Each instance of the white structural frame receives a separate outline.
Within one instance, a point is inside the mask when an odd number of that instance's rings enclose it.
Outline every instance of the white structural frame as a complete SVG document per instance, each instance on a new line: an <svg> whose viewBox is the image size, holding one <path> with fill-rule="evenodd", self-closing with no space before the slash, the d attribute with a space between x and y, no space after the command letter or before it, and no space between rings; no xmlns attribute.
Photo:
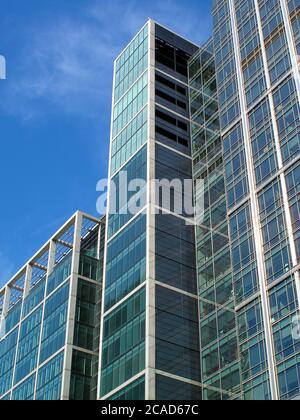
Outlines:
<svg viewBox="0 0 300 420"><path fill-rule="evenodd" d="M2 297L1 314L6 318L10 304L11 291L15 288L21 293L19 300L13 303L16 305L21 301L21 313L27 296L31 289L30 284L34 267L41 268L42 266L36 262L42 257L47 255L47 266L44 267L46 280L44 298L39 304L23 318L21 318L14 328L6 334L3 338L4 339L13 331L18 328L18 335L17 346L19 342L20 330L20 325L40 307L43 307L42 312L43 312L38 350L38 358L37 367L19 382L14 384L17 359L17 353L15 357L12 383L12 387L4 395L10 394L23 383L33 375L35 375L34 399L36 399L37 393L37 383L38 373L40 369L56 357L60 353L64 352L64 358L62 376L61 400L69 400L73 349L89 354L99 355L81 348L77 348L73 345L77 291L78 277L82 277L86 281L97 284L97 282L79 275L80 248L82 239L89 235L94 229L99 228L99 232L105 225L104 219L99 219L78 210L40 249L0 290L0 297ZM67 282L70 282L70 287L68 303L68 312L66 324L66 339L63 347L44 362L39 364L42 337L45 301ZM72 254L71 274L68 278L47 296L47 290L48 278L56 266L60 261L55 262L56 248L59 244L69 249ZM69 243L60 239L74 225L74 231L72 243ZM83 220L87 221L93 225L92 229L83 236ZM23 289L16 285L18 281L25 273L25 280ZM100 244L98 244L98 257L99 259Z"/></svg>
<svg viewBox="0 0 300 420"><path fill-rule="evenodd" d="M249 186L250 205L254 239L254 245L256 253L257 262L258 276L263 317L263 322L265 335L266 349L272 400L279 400L277 377L275 365L275 359L270 312L267 290L266 274L264 265L263 246L262 236L260 226L258 199L256 192L256 188L253 159L252 160L251 142L248 117L248 112L245 93L241 62L237 22L235 12L235 7L234 0L229 0L231 26L234 48L234 56L238 82L239 98L241 109L241 120L244 143L246 157L247 175Z"/></svg>
<svg viewBox="0 0 300 420"><path fill-rule="evenodd" d="M274 101L273 96L273 90L269 74L266 50L264 40L263 31L259 8L258 0L255 0L255 8L258 27L263 60L264 68L264 72L266 80L268 93L268 98L274 135L278 168L280 174L279 176L283 199L285 222L287 230L289 246L290 247L293 269L298 266L297 252L293 233L291 213L287 190L287 186L282 155L281 150L280 139L277 125ZM295 282L298 301L300 304L300 291L299 272L297 269L294 274L295 276ZM285 28L288 40L292 39L293 43L293 38L289 33L287 20L285 19ZM294 63L295 50L290 45L289 50L292 63ZM298 98L300 90L299 84L300 78L298 72L298 78L295 76ZM281 0L280 3L282 11L284 17L286 12L284 9L285 0ZM293 72L294 71L294 64L293 67Z"/></svg>

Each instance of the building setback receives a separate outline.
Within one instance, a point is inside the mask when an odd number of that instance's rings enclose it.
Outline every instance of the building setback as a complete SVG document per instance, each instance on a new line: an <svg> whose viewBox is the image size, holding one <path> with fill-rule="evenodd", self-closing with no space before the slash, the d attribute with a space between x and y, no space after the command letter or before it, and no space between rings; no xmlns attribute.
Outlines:
<svg viewBox="0 0 300 420"><path fill-rule="evenodd" d="M78 212L47 244L0 292L0 311L2 318L0 349L0 399L185 400L289 400L300 398L299 274L300 262L300 72L300 0L213 0L213 36L201 48L150 19L115 61L109 169L108 213L104 221ZM151 183L155 179L201 181L204 189L194 188L193 199L204 204L201 218L167 207L162 194L156 194ZM132 203L133 191L122 201L119 196L136 179L146 182L140 194L139 210L133 214L126 210ZM174 186L172 197L179 200L184 191Z"/></svg>
<svg viewBox="0 0 300 420"><path fill-rule="evenodd" d="M204 180L204 213L201 221L197 221L196 232L196 243L200 330L201 366L203 391L202 396L204 400L233 399L240 395L240 368L237 337L237 319L235 309L234 293L227 213L227 206L225 188L225 168L223 153L218 102L213 40L211 40L196 53L189 62L189 82L192 126L193 164L193 173L195 181Z"/></svg>

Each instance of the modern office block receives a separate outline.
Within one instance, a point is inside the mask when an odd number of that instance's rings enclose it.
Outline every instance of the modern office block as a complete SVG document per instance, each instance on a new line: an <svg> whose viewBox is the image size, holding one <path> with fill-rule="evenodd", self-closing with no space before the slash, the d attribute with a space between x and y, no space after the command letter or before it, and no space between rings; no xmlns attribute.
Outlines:
<svg viewBox="0 0 300 420"><path fill-rule="evenodd" d="M105 258L101 350L100 354L99 399L201 399L199 339L199 329L194 226L186 223L185 214L179 214L172 208L166 208L161 194L156 194L151 185L152 180L192 179L190 120L188 92L188 60L199 48L150 20L116 60L114 79L110 163L110 195L108 209L108 222ZM114 196L128 187L129 182L136 178L146 181L146 185L141 194L140 209L133 215L126 210L132 197L130 193L122 206ZM127 184L123 180L122 171L127 173ZM181 196L182 192L175 189L174 196ZM117 210L112 211L112 201Z"/></svg>
<svg viewBox="0 0 300 420"><path fill-rule="evenodd" d="M238 319L238 345L241 364L241 399L288 399L299 398L300 390L300 344L295 315L299 314L300 285L299 280L299 222L300 126L300 82L298 62L300 9L299 1L273 0L269 1L261 0L215 0L213 9L214 29L213 37L220 115L220 127L223 145L230 239L236 315Z"/></svg>
<svg viewBox="0 0 300 420"><path fill-rule="evenodd" d="M0 340L0 400L83 400L96 399L99 344L102 275L103 267L103 255L105 232L105 221L77 212L50 240L12 279L0 292L1 335Z"/></svg>

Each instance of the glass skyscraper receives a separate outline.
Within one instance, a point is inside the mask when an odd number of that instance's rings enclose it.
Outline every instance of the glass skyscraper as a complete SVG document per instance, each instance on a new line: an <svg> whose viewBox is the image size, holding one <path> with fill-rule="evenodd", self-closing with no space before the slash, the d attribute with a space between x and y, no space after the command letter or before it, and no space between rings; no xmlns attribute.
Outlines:
<svg viewBox="0 0 300 420"><path fill-rule="evenodd" d="M0 399L188 400L285 400L300 399L300 278L300 14L300 0L213 0L213 34L201 48L150 19L115 61L109 166L108 208L106 218L99 220L78 212L17 275L0 292L1 334L0 339ZM175 205L186 198L203 204L201 217ZM193 180L194 191L179 188L187 180ZM165 185L170 186L171 200L166 202ZM155 180L163 181L158 191L151 182Z"/></svg>
<svg viewBox="0 0 300 420"><path fill-rule="evenodd" d="M192 168L189 99L188 92L188 60L199 48L150 20L116 60L114 80L110 164L110 196L108 208L108 224L104 268L104 290L101 337L99 392L99 399L201 399L199 339L199 322L197 289L194 227L186 223L185 217L167 209L161 196L156 194L151 185L152 180L192 179ZM147 182L141 192L140 209L134 216L127 212L127 208L132 197L129 195L123 204L113 198L121 191L127 190L130 182L137 178ZM181 197L182 192L174 188L173 195ZM121 172L128 173L125 182Z"/></svg>
<svg viewBox="0 0 300 420"><path fill-rule="evenodd" d="M241 397L247 399L292 399L300 394L299 334L295 334L295 317L299 311L300 286L299 281L299 260L300 256L299 239L300 110L299 106L300 82L298 62L300 23L299 1L273 0L220 1L216 0L213 6L214 29L213 38L220 116L220 129L222 137L226 192L235 304L235 312L237 317L238 351L240 361Z"/></svg>

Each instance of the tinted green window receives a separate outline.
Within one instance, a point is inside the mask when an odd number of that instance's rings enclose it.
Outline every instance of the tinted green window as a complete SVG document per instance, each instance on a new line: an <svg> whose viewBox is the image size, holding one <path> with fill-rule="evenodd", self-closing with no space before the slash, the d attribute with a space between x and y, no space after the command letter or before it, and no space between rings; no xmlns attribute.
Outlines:
<svg viewBox="0 0 300 420"><path fill-rule="evenodd" d="M67 279L70 275L71 273L72 253L71 253L63 259L54 269L52 273L50 274L48 278L47 295L48 295Z"/></svg>
<svg viewBox="0 0 300 420"><path fill-rule="evenodd" d="M146 277L146 215L140 215L122 232L109 242L107 250L106 280L105 301L105 310L109 309L139 285L145 281Z"/></svg>
<svg viewBox="0 0 300 420"><path fill-rule="evenodd" d="M99 334L96 329L99 324L99 319L97 319L97 315L100 308L97 308L97 302L99 305L99 299L97 299L98 293L97 286L80 279L79 278L78 285L76 311L76 319L74 337L74 345L92 351L97 351L99 344L97 341Z"/></svg>
<svg viewBox="0 0 300 420"><path fill-rule="evenodd" d="M11 394L10 393L4 396L5 397L0 398L0 400L4 401L7 400L11 400Z"/></svg>
<svg viewBox="0 0 300 420"><path fill-rule="evenodd" d="M32 289L30 291L27 297L25 298L23 306L23 317L27 316L31 311L43 301L45 293L45 279L43 279Z"/></svg>
<svg viewBox="0 0 300 420"><path fill-rule="evenodd" d="M12 400L18 400L22 401L33 400L34 396L35 378L36 378L35 374L28 379L19 386L15 388L12 394Z"/></svg>
<svg viewBox="0 0 300 420"><path fill-rule="evenodd" d="M0 381L0 395L4 394L10 389L12 385L13 373L14 364L16 355L16 348L18 336L18 329L16 329L4 339L0 341L0 376L1 380Z"/></svg>
<svg viewBox="0 0 300 420"><path fill-rule="evenodd" d="M124 388L119 392L110 397L109 400L131 401L140 401L145 400L145 379L143 376L142 378L136 381Z"/></svg>
<svg viewBox="0 0 300 420"><path fill-rule="evenodd" d="M6 328L6 332L8 332L10 331L19 323L21 314L22 302L20 301L10 309L6 317L6 322L5 326Z"/></svg>
<svg viewBox="0 0 300 420"><path fill-rule="evenodd" d="M92 257L85 255L81 254L80 259L79 270L79 274L85 277L93 280L98 281L101 275L99 261L96 259Z"/></svg>
<svg viewBox="0 0 300 420"><path fill-rule="evenodd" d="M98 365L96 362L96 357L74 350L73 352L72 367L71 383L70 396L70 400L84 401L85 400L95 400L96 398L97 369Z"/></svg>
<svg viewBox="0 0 300 420"><path fill-rule="evenodd" d="M285 281L281 283L273 289L270 294L270 302L271 316L273 323L281 319L296 310L298 305L296 294L296 286L293 278Z"/></svg>
<svg viewBox="0 0 300 420"><path fill-rule="evenodd" d="M35 369L37 365L38 351L41 330L42 312L42 306L25 320L21 325L18 349L17 361L15 375L15 384L20 381L28 375Z"/></svg>
<svg viewBox="0 0 300 420"><path fill-rule="evenodd" d="M43 330L40 357L40 363L42 363L64 346L65 342L66 326L68 306L69 290L69 283L67 283L56 292L46 301L45 306Z"/></svg>
<svg viewBox="0 0 300 420"><path fill-rule="evenodd" d="M148 25L146 25L128 46L118 59L116 62L115 91L115 101L118 101L120 97L124 94L133 83L143 72L147 68L148 64Z"/></svg>
<svg viewBox="0 0 300 420"><path fill-rule="evenodd" d="M60 400L61 396L62 375L64 358L64 351L57 356L41 368L38 373L37 385L36 398L38 400Z"/></svg>
<svg viewBox="0 0 300 420"><path fill-rule="evenodd" d="M148 97L148 73L145 73L130 89L120 100L114 107L113 116L113 137L116 137L147 103Z"/></svg>
<svg viewBox="0 0 300 420"><path fill-rule="evenodd" d="M145 290L143 289L129 299L104 320L103 343L102 366L101 396L105 395L143 370L145 366Z"/></svg>
<svg viewBox="0 0 300 420"><path fill-rule="evenodd" d="M281 364L278 368L278 376L279 384L280 396L282 400L287 400L292 399L298 396L300 392L300 358L299 354L292 358Z"/></svg>
<svg viewBox="0 0 300 420"><path fill-rule="evenodd" d="M142 180L146 182L147 176L147 149L145 146L141 151L137 153L113 179L112 181L114 184L115 188L112 188L110 203L110 210L108 228L109 238L113 235L123 226L133 218L136 214L130 210L129 204L131 199L136 195L136 190L129 192L129 186L131 182L137 179ZM141 192L141 197L137 205L141 210L146 204L146 189L144 188ZM121 196L124 191L128 191L126 196L125 193L121 200Z"/></svg>

